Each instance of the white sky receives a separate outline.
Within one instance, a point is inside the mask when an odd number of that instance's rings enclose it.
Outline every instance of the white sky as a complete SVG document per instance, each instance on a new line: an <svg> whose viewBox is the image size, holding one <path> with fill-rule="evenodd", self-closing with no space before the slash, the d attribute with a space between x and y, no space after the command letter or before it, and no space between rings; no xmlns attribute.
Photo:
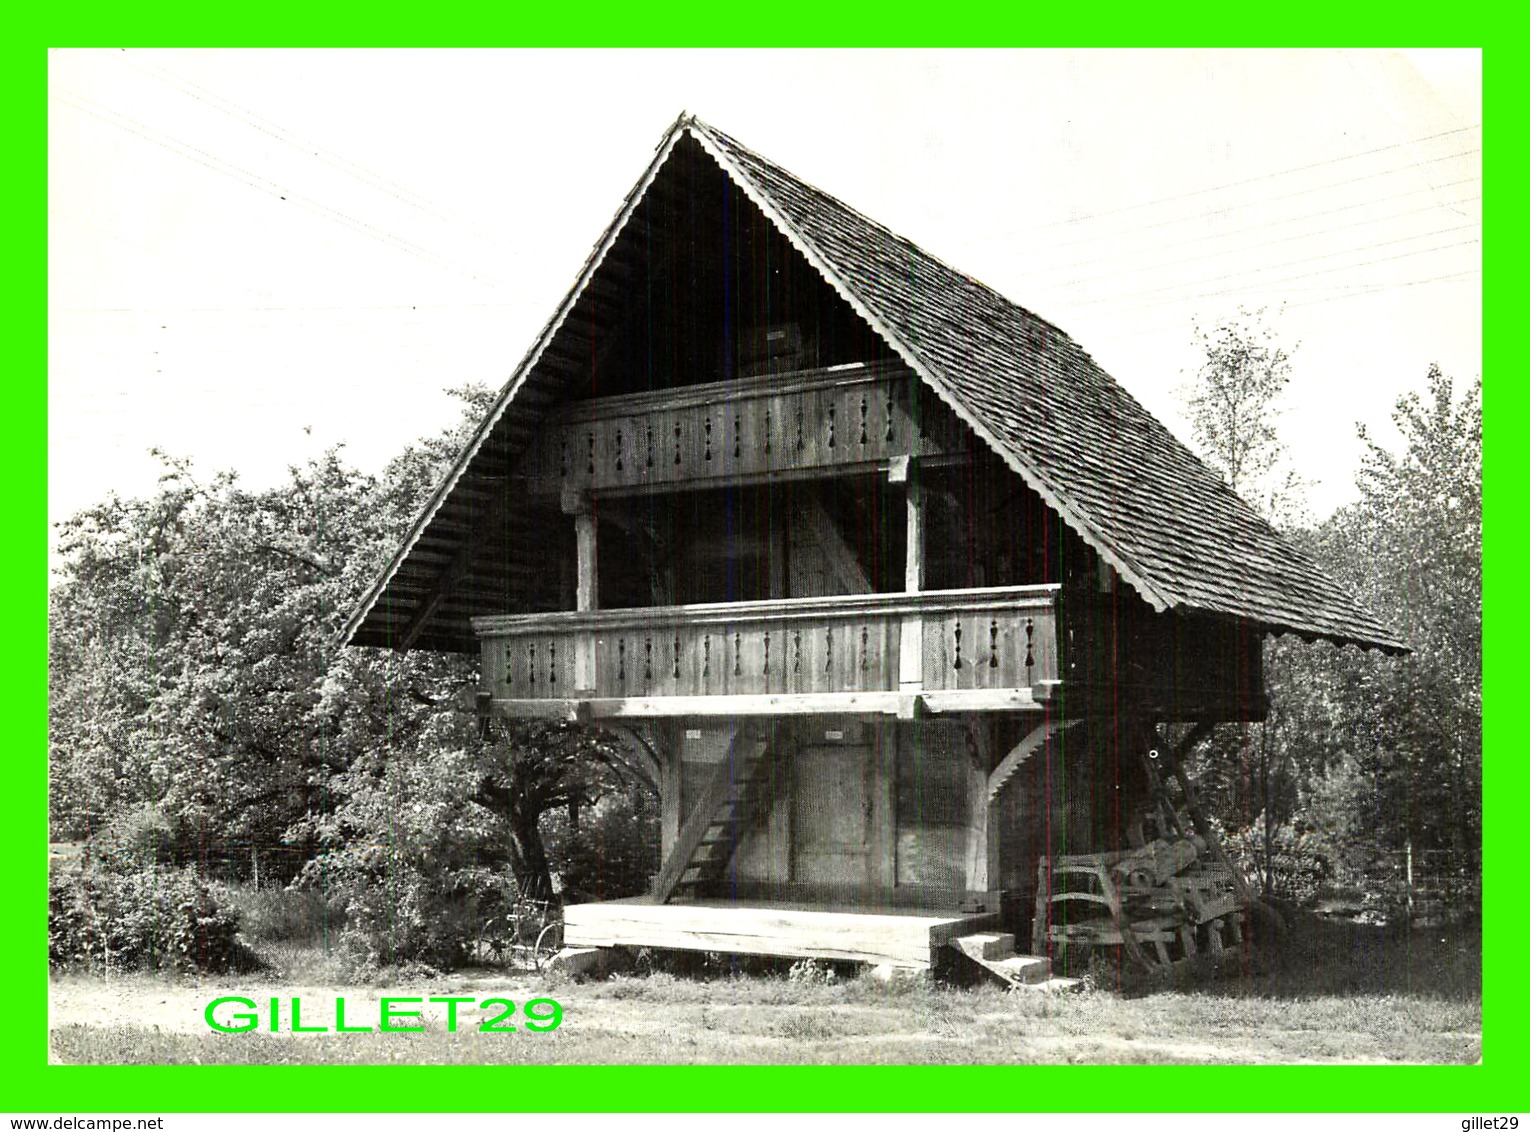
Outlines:
<svg viewBox="0 0 1530 1132"><path fill-rule="evenodd" d="M1463 381L1480 374L1481 56L1475 51L1387 53L1317 52L131 51L58 51L50 75L50 519L57 520L107 495L152 493L160 469L147 450L157 445L203 469L236 468L253 488L277 482L288 467L342 440L353 463L375 471L405 444L456 419L457 405L441 391L471 380L500 386L556 305L676 114L688 110L1065 329L1183 438L1178 389L1198 363L1192 328L1247 307L1267 307L1283 341L1298 345L1283 431L1321 515L1352 498L1360 419L1385 439L1391 404L1436 362Z"/></svg>

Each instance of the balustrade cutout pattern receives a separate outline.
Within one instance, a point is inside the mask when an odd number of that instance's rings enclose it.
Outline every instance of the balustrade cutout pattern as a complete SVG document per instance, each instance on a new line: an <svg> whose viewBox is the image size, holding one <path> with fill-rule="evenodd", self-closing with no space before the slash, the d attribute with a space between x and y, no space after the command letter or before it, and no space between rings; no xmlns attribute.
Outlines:
<svg viewBox="0 0 1530 1132"><path fill-rule="evenodd" d="M899 691L904 624L917 624L923 691L1029 689L1039 681L1057 679L1055 586L1029 586L919 594L880 594L832 599L812 598L720 605L481 618L474 623L484 643L484 671L492 696L503 699L615 698L745 694ZM592 659L593 688L576 689L575 656L582 647Z"/></svg>
<svg viewBox="0 0 1530 1132"><path fill-rule="evenodd" d="M903 366L885 363L844 370L825 370L682 387L661 392L626 395L567 405L549 414L531 454L530 489L541 494L683 482L805 469L874 464L902 455L934 455L957 450L954 424L929 395L916 421L916 377ZM655 459L656 437L670 437L669 459ZM642 437L643 459L632 458L633 438Z"/></svg>

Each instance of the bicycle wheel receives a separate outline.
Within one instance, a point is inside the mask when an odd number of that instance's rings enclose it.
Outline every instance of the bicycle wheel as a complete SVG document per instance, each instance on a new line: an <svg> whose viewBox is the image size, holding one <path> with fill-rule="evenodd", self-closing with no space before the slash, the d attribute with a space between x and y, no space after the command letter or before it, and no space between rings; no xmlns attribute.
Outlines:
<svg viewBox="0 0 1530 1132"><path fill-rule="evenodd" d="M533 962L535 969L539 971L562 949L563 925L562 920L555 920L542 928L537 937L533 950Z"/></svg>

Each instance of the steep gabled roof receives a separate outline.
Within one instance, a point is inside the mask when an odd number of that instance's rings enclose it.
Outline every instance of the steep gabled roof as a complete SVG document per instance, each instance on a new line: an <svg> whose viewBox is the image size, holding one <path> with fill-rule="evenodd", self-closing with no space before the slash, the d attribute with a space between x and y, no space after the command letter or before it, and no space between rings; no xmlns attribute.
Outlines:
<svg viewBox="0 0 1530 1132"><path fill-rule="evenodd" d="M1063 332L696 118L684 115L668 130L649 166L591 256L571 292L509 381L476 436L440 486L410 535L351 618L346 635L354 643L462 648L460 635L431 627L439 591L428 579L463 563L463 526L483 526L478 510L495 494L489 486L550 397L530 392L546 351L585 302L587 286L679 141L692 138L831 286L963 421L1151 606L1239 617L1263 628L1392 650L1406 648L1388 628L1285 541ZM416 548L435 539L442 549L411 558Z"/></svg>

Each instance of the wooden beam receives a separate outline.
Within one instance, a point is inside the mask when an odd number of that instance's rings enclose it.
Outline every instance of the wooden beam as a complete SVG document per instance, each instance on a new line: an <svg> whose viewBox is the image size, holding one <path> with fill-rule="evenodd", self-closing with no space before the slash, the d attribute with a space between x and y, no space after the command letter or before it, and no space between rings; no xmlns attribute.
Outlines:
<svg viewBox="0 0 1530 1132"><path fill-rule="evenodd" d="M920 592L924 586L924 506L922 489L918 481L918 465L909 457L901 457L899 467L890 471L890 479L903 482L906 490L906 538L905 591L911 594ZM923 662L924 624L923 611L908 613L901 619L899 634L899 689L906 694L922 692L924 681Z"/></svg>
<svg viewBox="0 0 1530 1132"><path fill-rule="evenodd" d="M812 495L803 500L794 511L792 518L794 527L816 543L837 580L843 593L861 595L875 592L854 550L848 543L817 495Z"/></svg>
<svg viewBox="0 0 1530 1132"><path fill-rule="evenodd" d="M767 905L762 907L717 906L706 903L660 905L648 902L625 901L570 905L564 912L566 946L632 946L840 960L928 969L933 951L956 937L997 925L997 915L885 914L809 910Z"/></svg>
<svg viewBox="0 0 1530 1132"><path fill-rule="evenodd" d="M925 690L918 695L924 709L933 714L956 712L1031 711L1041 710L1030 689L1024 688L991 689Z"/></svg>
<svg viewBox="0 0 1530 1132"><path fill-rule="evenodd" d="M1004 712L1040 710L1025 690L993 690L976 689L922 693L914 695L891 691L758 694L685 695L636 697L517 698L497 698L495 704L504 714L541 718L573 718L572 713L580 709L591 719L629 719L691 716L706 717L830 714L866 716L893 716L905 720L917 718L922 709L932 714L963 712Z"/></svg>
<svg viewBox="0 0 1530 1132"><path fill-rule="evenodd" d="M1003 834L1000 812L1001 797L1005 788L1022 765L1063 729L1071 725L1071 721L1048 720L1032 728L975 787L968 850L968 888L983 889L1001 886L1002 874Z"/></svg>
<svg viewBox="0 0 1530 1132"><path fill-rule="evenodd" d="M679 833L682 800L683 750L683 728L671 720L659 725L660 749L662 763L661 820L661 859L668 859Z"/></svg>
<svg viewBox="0 0 1530 1132"><path fill-rule="evenodd" d="M765 716L781 714L822 714L897 715L902 696L891 692L840 692L768 695L730 695L664 696L596 699L589 701L592 718L637 718L663 716Z"/></svg>
<svg viewBox="0 0 1530 1132"><path fill-rule="evenodd" d="M576 610L582 612L589 612L599 609L597 582L597 526L594 511L586 511L574 515L576 539L577 567Z"/></svg>
<svg viewBox="0 0 1530 1132"><path fill-rule="evenodd" d="M679 493L728 487L773 486L788 482L810 482L850 478L856 476L886 473L892 461L882 459L738 473L726 463L710 474L693 479L623 484L604 484L593 489L594 494L603 499L646 497L656 492ZM533 473L527 473L526 488L528 494L541 498L558 493L561 489L555 478ZM966 465L969 460L968 454L922 455L918 460L924 468Z"/></svg>
<svg viewBox="0 0 1530 1132"><path fill-rule="evenodd" d="M989 775L987 781L987 800L990 804L995 801L1019 768L1054 736L1078 721L1070 720L1049 720L1031 729L999 763Z"/></svg>
<svg viewBox="0 0 1530 1132"><path fill-rule="evenodd" d="M747 902L757 901L774 904L789 904L835 908L846 911L925 910L948 910L954 915L980 905L997 909L1004 894L999 890L976 891L960 888L912 883L870 892L864 883L780 882L740 877L729 889L726 899Z"/></svg>
<svg viewBox="0 0 1530 1132"><path fill-rule="evenodd" d="M997 866L999 832L998 823L992 820L989 813L987 786L987 764L989 740L987 722L980 718L967 723L969 738L968 800L968 837L965 866L968 889L978 891L990 888L990 879L1000 875Z"/></svg>
<svg viewBox="0 0 1530 1132"><path fill-rule="evenodd" d="M582 701L570 698L521 699L496 698L491 701L494 711L508 718L517 719L528 718L575 722L581 718L580 706Z"/></svg>
<svg viewBox="0 0 1530 1132"><path fill-rule="evenodd" d="M562 500L562 509L573 516L576 546L576 569L575 606L577 612L593 612L599 609L598 587L597 522L592 501L587 493L565 490ZM584 697L594 692L596 683L596 633L591 629L576 634L574 649L574 679L576 693Z"/></svg>

